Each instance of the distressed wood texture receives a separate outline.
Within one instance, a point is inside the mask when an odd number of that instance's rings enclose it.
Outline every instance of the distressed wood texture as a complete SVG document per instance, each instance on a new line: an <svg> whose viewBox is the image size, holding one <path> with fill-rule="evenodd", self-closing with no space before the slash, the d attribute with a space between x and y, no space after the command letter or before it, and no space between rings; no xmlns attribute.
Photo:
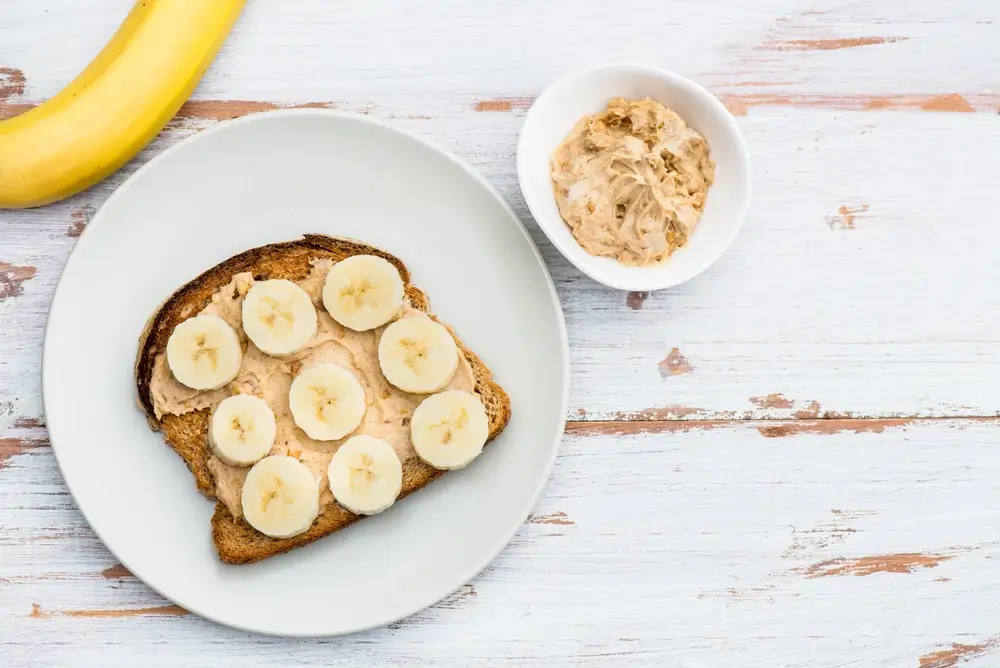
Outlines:
<svg viewBox="0 0 1000 668"><path fill-rule="evenodd" d="M1000 351L1000 265L997 261L1000 152L1000 4L984 0L620 0L612 4L575 0L376 0L360 3L252 1L191 102L138 159L92 191L38 210L0 212L0 664L6 666L121 665L573 665L982 667L1000 664L1000 482L1000 375L992 358ZM165 147L219 121L269 109L305 105L338 108L383 118L444 144L479 168L517 210L547 258L567 315L573 368L568 432L545 495L532 517L493 565L451 599L390 628L327 641L288 641L234 632L196 618L157 595L116 564L73 506L48 447L41 408L39 367L46 310L62 265L95 210L127 175ZM694 77L715 91L737 116L755 163L754 205L741 237L714 268L682 287L649 295L608 290L582 277L547 244L524 207L514 176L515 141L526 107L553 78L572 69L609 61L651 62ZM53 95L99 50L131 5L131 0L7 0L0 11L0 118L12 116Z"/></svg>

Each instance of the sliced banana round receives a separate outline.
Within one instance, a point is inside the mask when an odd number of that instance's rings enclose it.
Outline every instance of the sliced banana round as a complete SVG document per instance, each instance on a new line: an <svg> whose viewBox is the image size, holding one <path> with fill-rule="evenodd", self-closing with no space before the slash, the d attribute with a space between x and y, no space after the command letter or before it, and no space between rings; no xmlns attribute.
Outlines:
<svg viewBox="0 0 1000 668"><path fill-rule="evenodd" d="M453 390L433 395L423 400L415 410L411 419L411 441L417 454L424 462L437 469L452 470L464 467L480 454L489 436L489 423L485 407L477 395L463 391Z"/></svg>
<svg viewBox="0 0 1000 668"><path fill-rule="evenodd" d="M249 524L265 535L276 538L286 538L300 534L309 529L319 512L319 483L310 470L295 458L283 455L272 455L259 461L249 471L244 482L241 498L243 514Z"/></svg>
<svg viewBox="0 0 1000 668"><path fill-rule="evenodd" d="M197 390L217 389L232 381L238 373L242 362L243 352L238 336L233 328L220 317L209 315L199 315L184 320L175 327L167 342L166 349L167 364L177 381L190 388Z"/></svg>
<svg viewBox="0 0 1000 668"><path fill-rule="evenodd" d="M356 255L340 261L331 268L325 280L322 297L324 306L336 322L354 331L367 331L383 325L393 319L402 308L405 294L403 281L396 267L383 258L371 255Z"/></svg>
<svg viewBox="0 0 1000 668"><path fill-rule="evenodd" d="M436 392L448 384L455 373L459 362L459 352L455 340L444 326L426 317L407 317L390 324L383 332L378 347L378 356L381 369L385 377L391 384L405 392L423 394Z"/></svg>
<svg viewBox="0 0 1000 668"><path fill-rule="evenodd" d="M215 409L211 415L208 430L208 441L214 453L225 463L234 466L248 466L258 461L268 454L276 437L276 421L274 413L263 399L250 395L240 394L225 398Z"/></svg>
<svg viewBox="0 0 1000 668"><path fill-rule="evenodd" d="M323 441L337 440L351 433L360 425L366 410L364 389L355 375L337 364L320 364L305 369L296 376L291 385L289 395L289 405L294 422L312 439Z"/></svg>
<svg viewBox="0 0 1000 668"><path fill-rule="evenodd" d="M272 279L255 283L246 294L242 306L242 322L244 330L251 341L264 353L274 356L285 356L302 349L316 333L318 324L315 308L308 294L294 282L282 279Z"/></svg>
<svg viewBox="0 0 1000 668"><path fill-rule="evenodd" d="M394 449L386 442L372 436L358 435L346 440L332 457L328 470L328 478L331 491L338 503L356 514L371 515L385 510L394 503L402 488L402 464Z"/></svg>

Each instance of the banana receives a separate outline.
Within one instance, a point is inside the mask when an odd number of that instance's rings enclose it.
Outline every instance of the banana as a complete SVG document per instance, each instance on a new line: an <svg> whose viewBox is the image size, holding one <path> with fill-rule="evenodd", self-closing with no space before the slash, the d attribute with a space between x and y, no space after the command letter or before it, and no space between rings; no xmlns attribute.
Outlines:
<svg viewBox="0 0 1000 668"><path fill-rule="evenodd" d="M168 340L166 347L167 364L177 381L195 390L217 389L227 384L237 376L242 362L243 352L238 336L230 325L217 316L199 315L183 321L175 327Z"/></svg>
<svg viewBox="0 0 1000 668"><path fill-rule="evenodd" d="M354 431L360 424L366 411L365 392L359 380L348 370L335 364L320 364L302 370L292 382L289 393L289 406L295 424L314 440L327 441L340 439Z"/></svg>
<svg viewBox="0 0 1000 668"><path fill-rule="evenodd" d="M485 408L477 395L462 391L454 390L433 395L422 401L414 411L411 421L411 441L417 454L424 462L437 469L452 470L464 467L480 454L488 438L489 424Z"/></svg>
<svg viewBox="0 0 1000 668"><path fill-rule="evenodd" d="M390 324L382 334L378 348L379 363L384 376L394 386L405 392L423 394L436 392L448 384L456 371L459 361L459 352L454 339L445 327L427 317L408 317Z"/></svg>
<svg viewBox="0 0 1000 668"><path fill-rule="evenodd" d="M285 455L274 455L266 457L255 464L247 474L242 490L241 503L244 516L249 524L265 535L276 538L287 538L300 534L309 529L319 512L319 483L307 466L296 459Z"/></svg>
<svg viewBox="0 0 1000 668"><path fill-rule="evenodd" d="M36 207L66 198L104 179L138 153L166 124L188 98L237 19L246 0L139 0L109 43L79 76L51 100L0 124L0 208Z"/></svg>
<svg viewBox="0 0 1000 668"><path fill-rule="evenodd" d="M356 514L369 515L378 513L393 505L402 488L402 464L394 449L384 441L367 435L357 435L344 442L332 457L328 469L328 478L331 491L338 503Z"/></svg>
<svg viewBox="0 0 1000 668"><path fill-rule="evenodd" d="M274 356L286 356L303 348L316 333L318 324L316 310L308 294L294 282L282 279L273 279L255 283L246 294L242 306L242 322L244 330L250 340L264 353Z"/></svg>
<svg viewBox="0 0 1000 668"><path fill-rule="evenodd" d="M240 394L225 398L215 409L211 416L208 431L208 441L214 453L226 464L243 467L253 464L267 455L275 439L276 433L276 420L273 412L264 400L252 395Z"/></svg>
<svg viewBox="0 0 1000 668"><path fill-rule="evenodd" d="M324 306L336 322L354 331L367 331L383 325L393 319L402 308L404 297L404 285L398 270L385 259L370 255L356 255L338 262L330 270L325 280L322 296Z"/></svg>

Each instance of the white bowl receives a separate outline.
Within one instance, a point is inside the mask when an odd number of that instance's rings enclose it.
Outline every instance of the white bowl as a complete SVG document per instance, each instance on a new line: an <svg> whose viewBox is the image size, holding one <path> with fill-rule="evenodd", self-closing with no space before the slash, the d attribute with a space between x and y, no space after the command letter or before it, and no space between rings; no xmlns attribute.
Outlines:
<svg viewBox="0 0 1000 668"><path fill-rule="evenodd" d="M672 287L692 278L712 265L733 241L745 218L750 203L751 175L748 151L734 118L722 103L704 88L686 78L658 68L629 65L612 65L575 72L556 82L539 96L526 115L518 142L517 171L523 196L537 223L556 247L580 270L598 282L620 290L646 291ZM559 213L553 192L550 168L550 156L582 116L602 111L614 96L629 99L652 98L678 113L687 123L706 138L716 167L714 183L709 190L703 215L686 245L676 251L665 262L645 267L626 266L610 258L591 256L580 246Z"/></svg>

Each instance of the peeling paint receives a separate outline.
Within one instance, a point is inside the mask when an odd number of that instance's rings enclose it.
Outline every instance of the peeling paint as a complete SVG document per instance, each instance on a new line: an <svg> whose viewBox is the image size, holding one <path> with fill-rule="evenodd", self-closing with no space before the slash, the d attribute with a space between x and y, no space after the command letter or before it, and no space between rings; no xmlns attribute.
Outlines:
<svg viewBox="0 0 1000 668"><path fill-rule="evenodd" d="M737 95L721 95L720 99L733 116L746 116L749 112L749 108Z"/></svg>
<svg viewBox="0 0 1000 668"><path fill-rule="evenodd" d="M566 434L582 437L607 436L619 436L649 434L678 433L701 430L711 430L725 428L734 428L741 425L739 421L727 420L640 420L631 421L624 420L612 421L598 421L570 422L566 424Z"/></svg>
<svg viewBox="0 0 1000 668"><path fill-rule="evenodd" d="M503 98L483 100L477 101L473 107L476 112L509 112L518 109L528 109L532 104L535 99L528 97L514 97L512 98Z"/></svg>
<svg viewBox="0 0 1000 668"><path fill-rule="evenodd" d="M58 541L78 538L88 534L70 533L52 533L50 534L40 534L30 537L27 542L43 542Z"/></svg>
<svg viewBox="0 0 1000 668"><path fill-rule="evenodd" d="M42 417L21 416L16 418L13 427L20 429L34 429L45 428L45 423Z"/></svg>
<svg viewBox="0 0 1000 668"><path fill-rule="evenodd" d="M789 93L785 94L724 92L718 95L734 116L746 116L750 108L759 107L821 108L854 111L889 111L974 112L979 110L995 112L1000 105L1000 96L987 94L907 94L885 95Z"/></svg>
<svg viewBox="0 0 1000 668"><path fill-rule="evenodd" d="M119 563L112 566L101 571L101 576L106 579L113 580L117 580L134 577L132 573L123 565Z"/></svg>
<svg viewBox="0 0 1000 668"><path fill-rule="evenodd" d="M35 107L35 104L27 103L7 103L0 97L0 121L7 120L27 111Z"/></svg>
<svg viewBox="0 0 1000 668"><path fill-rule="evenodd" d="M812 400L806 407L795 412L792 416L796 419L814 419L819 417L821 407L818 401Z"/></svg>
<svg viewBox="0 0 1000 668"><path fill-rule="evenodd" d="M78 572L45 572L31 574L0 577L0 583L11 584L50 581L59 581L88 579L96 576L91 574ZM119 563L100 572L100 577L109 580L118 580L135 577Z"/></svg>
<svg viewBox="0 0 1000 668"><path fill-rule="evenodd" d="M16 68L4 67L0 67L0 101L6 100L12 97L23 95L25 91L26 79L22 71Z"/></svg>
<svg viewBox="0 0 1000 668"><path fill-rule="evenodd" d="M749 397L749 402L760 408L785 409L793 408L793 402L780 393L773 393L762 397Z"/></svg>
<svg viewBox="0 0 1000 668"><path fill-rule="evenodd" d="M632 291L634 292L629 292L626 298L626 304L630 309L637 310L641 309L646 299L649 295L649 292L643 291Z"/></svg>
<svg viewBox="0 0 1000 668"><path fill-rule="evenodd" d="M855 576L866 576L878 573L894 573L898 574L911 573L918 569L935 568L942 562L952 559L952 555L936 554L906 553L893 554L867 557L853 558L840 557L820 562L801 569L795 569L811 579L820 577L850 575Z"/></svg>
<svg viewBox="0 0 1000 668"><path fill-rule="evenodd" d="M811 419L799 418L798 420L769 425L762 425L758 427L759 433L765 437L772 438L804 434L816 434L829 435L842 432L865 433L881 433L890 428L904 427L917 420L916 418L862 419Z"/></svg>
<svg viewBox="0 0 1000 668"><path fill-rule="evenodd" d="M971 105L967 99L956 93L935 96L926 101L921 105L921 109L928 111L951 112L976 112L975 108Z"/></svg>
<svg viewBox="0 0 1000 668"><path fill-rule="evenodd" d="M658 363L658 368L661 378L667 378L671 376L682 375L690 373L694 370L687 359L680 351L677 347L673 347L667 356Z"/></svg>
<svg viewBox="0 0 1000 668"><path fill-rule="evenodd" d="M705 409L693 407L679 406L663 406L665 407L643 409L638 411L619 411L612 413L612 419L617 420L678 420L692 415L708 413Z"/></svg>
<svg viewBox="0 0 1000 668"><path fill-rule="evenodd" d="M19 266L4 262L0 262L0 301L19 296L23 293L23 284L27 281L35 277L37 270L34 266Z"/></svg>
<svg viewBox="0 0 1000 668"><path fill-rule="evenodd" d="M92 609L76 610L44 611L38 603L32 603L32 611L27 617L39 619L45 619L57 617L96 618L125 618L151 615L156 616L179 616L191 614L186 610L174 604L154 607L123 609Z"/></svg>
<svg viewBox="0 0 1000 668"><path fill-rule="evenodd" d="M48 446L48 441L44 439L20 438L5 438L0 440L0 469L5 468L9 460L14 457L28 452L35 449Z"/></svg>
<svg viewBox="0 0 1000 668"><path fill-rule="evenodd" d="M755 419L748 413L710 411L703 409L674 406L640 411L612 413L608 420L570 420L565 423L566 435L583 437L673 433L723 429L755 429L762 435L770 438L809 434L833 435L841 432L864 433L881 433L888 429L918 425L942 423L961 430L968 423L1000 427L1000 417L947 417L869 418L835 417L837 413L827 413L817 419ZM693 414L705 414L706 418L686 418ZM856 512L833 510L834 514L841 512Z"/></svg>
<svg viewBox="0 0 1000 668"><path fill-rule="evenodd" d="M844 229L851 230L855 229L854 221L857 216L862 216L869 211L869 204L862 204L859 206L850 207L846 205L840 206L836 215L831 215L826 217L826 222L831 229Z"/></svg>
<svg viewBox="0 0 1000 668"><path fill-rule="evenodd" d="M995 636L981 643L971 645L967 644L954 643L947 649L940 650L926 654L919 659L919 668L952 668L984 654L1000 646L1000 636Z"/></svg>
<svg viewBox="0 0 1000 668"><path fill-rule="evenodd" d="M907 40L907 37L860 37L856 38L825 39L807 40L793 40L769 42L758 47L764 50L789 51L839 50L874 45L893 43Z"/></svg>
<svg viewBox="0 0 1000 668"><path fill-rule="evenodd" d="M229 120L254 113L279 109L291 109L318 108L335 109L339 106L333 102L310 102L295 104L290 104L260 101L240 100L192 100L185 103L176 114L175 119L182 120L192 119L218 121Z"/></svg>
<svg viewBox="0 0 1000 668"><path fill-rule="evenodd" d="M88 223L96 212L96 207L92 205L86 205L71 212L70 217L70 225L65 235L72 238L79 237Z"/></svg>
<svg viewBox="0 0 1000 668"><path fill-rule="evenodd" d="M539 524L562 525L575 525L575 522L568 517L566 513L559 511L554 513L546 515L529 515L526 521L527 524Z"/></svg>

